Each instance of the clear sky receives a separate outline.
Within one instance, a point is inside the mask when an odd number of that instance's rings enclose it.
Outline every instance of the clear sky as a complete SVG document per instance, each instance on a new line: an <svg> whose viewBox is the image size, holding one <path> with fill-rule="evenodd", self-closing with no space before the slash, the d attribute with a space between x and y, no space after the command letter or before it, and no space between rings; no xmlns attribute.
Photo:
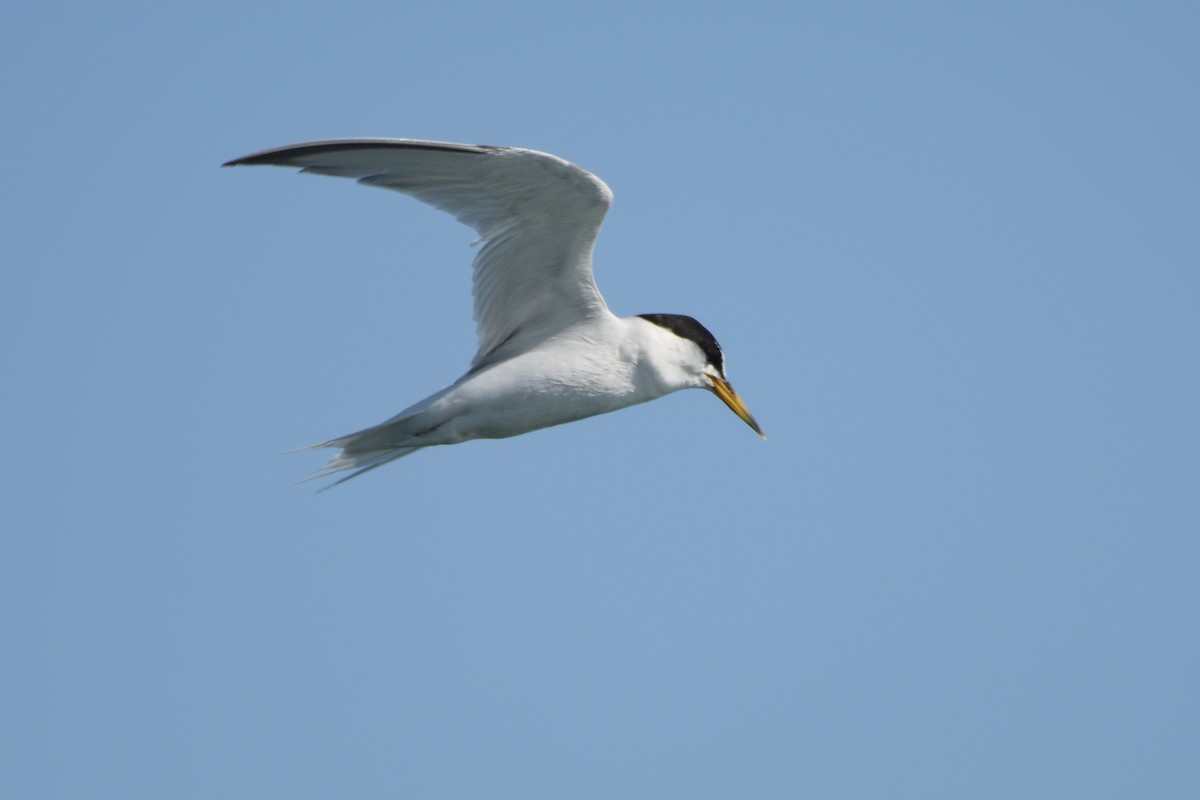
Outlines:
<svg viewBox="0 0 1200 800"><path fill-rule="evenodd" d="M0 568L0 793L5 798L955 798L1192 798L1200 796L1200 103L1200 9L1188 2L842 3L217 3L12 3L0 12L3 437ZM532 147L565 156L602 176L617 196L596 253L598 283L616 313L691 313L723 342L731 378L770 437L765 444L709 394L697 391L526 437L428 450L321 495L298 483L325 456L282 452L374 424L460 375L472 355L469 229L405 197L272 168L219 169L222 161L275 145L339 136L398 136Z"/></svg>

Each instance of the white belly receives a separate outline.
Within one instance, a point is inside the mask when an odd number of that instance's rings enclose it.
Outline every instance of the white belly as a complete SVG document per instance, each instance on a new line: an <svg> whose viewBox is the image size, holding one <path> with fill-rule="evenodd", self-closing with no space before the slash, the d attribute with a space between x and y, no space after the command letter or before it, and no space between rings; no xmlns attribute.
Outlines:
<svg viewBox="0 0 1200 800"><path fill-rule="evenodd" d="M541 351L509 360L464 377L429 409L444 420L435 433L437 438L458 441L479 438L504 438L613 411L660 396L638 391L635 365L610 353L587 352L590 357L580 358L578 351Z"/></svg>

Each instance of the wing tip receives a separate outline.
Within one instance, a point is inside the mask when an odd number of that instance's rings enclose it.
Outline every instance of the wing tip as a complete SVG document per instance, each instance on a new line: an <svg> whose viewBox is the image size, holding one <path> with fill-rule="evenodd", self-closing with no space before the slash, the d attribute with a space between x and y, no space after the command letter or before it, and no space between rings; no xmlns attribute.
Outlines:
<svg viewBox="0 0 1200 800"><path fill-rule="evenodd" d="M263 165L296 166L295 159L320 155L324 153L381 148L398 148L463 153L483 154L500 148L484 145L472 145L408 139L368 138L320 140L278 147L254 153L225 162L221 166Z"/></svg>

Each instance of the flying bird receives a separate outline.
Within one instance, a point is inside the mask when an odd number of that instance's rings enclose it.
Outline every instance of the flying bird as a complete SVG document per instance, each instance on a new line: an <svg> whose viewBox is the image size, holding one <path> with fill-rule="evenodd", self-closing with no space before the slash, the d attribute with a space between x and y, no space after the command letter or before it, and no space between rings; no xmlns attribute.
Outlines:
<svg viewBox="0 0 1200 800"><path fill-rule="evenodd" d="M765 435L727 379L722 350L713 335L690 315L648 314L619 318L609 310L593 279L591 254L613 195L607 185L591 173L554 155L527 149L403 139L339 139L296 144L267 150L229 161L223 166L270 165L299 168L302 172L356 179L359 183L404 193L450 214L479 233L473 268L474 310L479 346L467 372L452 384L377 425L314 446L341 450L314 478L350 471L332 486L426 447L484 438L504 438L632 406L686 388L710 390L763 439Z"/></svg>

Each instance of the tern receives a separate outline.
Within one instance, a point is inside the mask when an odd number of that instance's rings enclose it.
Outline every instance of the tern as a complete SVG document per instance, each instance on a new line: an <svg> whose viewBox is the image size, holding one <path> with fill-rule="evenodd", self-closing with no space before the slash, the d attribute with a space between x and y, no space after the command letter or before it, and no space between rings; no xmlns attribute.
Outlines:
<svg viewBox="0 0 1200 800"><path fill-rule="evenodd" d="M301 172L352 178L360 183L404 193L452 215L477 232L479 249L473 264L473 297L479 347L466 373L455 382L375 426L312 446L341 450L314 478L352 471L334 485L426 447L508 437L617 410L692 387L711 391L762 438L767 438L727 379L722 349L712 334L693 317L675 314L613 315L595 285L592 267L593 249L613 194L597 176L555 155L528 149L405 139L338 139L278 147L231 160L223 166L270 165L299 168Z"/></svg>

